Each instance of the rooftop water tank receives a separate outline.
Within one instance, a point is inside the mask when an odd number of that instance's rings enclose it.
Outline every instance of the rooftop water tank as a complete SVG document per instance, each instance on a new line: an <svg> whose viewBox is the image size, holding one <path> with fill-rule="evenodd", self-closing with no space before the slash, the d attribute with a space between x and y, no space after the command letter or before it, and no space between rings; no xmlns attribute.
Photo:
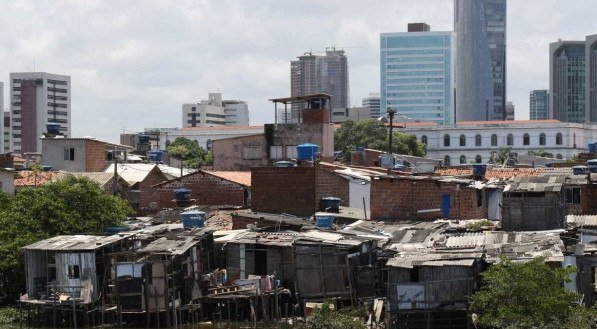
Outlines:
<svg viewBox="0 0 597 329"><path fill-rule="evenodd" d="M278 161L274 163L274 167L292 167L294 166L292 162L288 161Z"/></svg>
<svg viewBox="0 0 597 329"><path fill-rule="evenodd" d="M187 211L181 213L181 221L185 229L187 228L204 227L206 215L206 213L201 211Z"/></svg>
<svg viewBox="0 0 597 329"><path fill-rule="evenodd" d="M320 207L321 211L323 211L333 213L337 213L339 212L340 202L343 201L339 198L335 197L325 197L320 199Z"/></svg>
<svg viewBox="0 0 597 329"><path fill-rule="evenodd" d="M583 175L588 173L588 171L589 171L587 166L576 166L572 167L574 175Z"/></svg>
<svg viewBox="0 0 597 329"><path fill-rule="evenodd" d="M597 159L593 159L595 160L588 160L587 163L588 168L591 173L597 173Z"/></svg>
<svg viewBox="0 0 597 329"><path fill-rule="evenodd" d="M322 98L323 99L317 99L311 100L310 105L311 105L311 109L324 109L326 106L326 99Z"/></svg>
<svg viewBox="0 0 597 329"><path fill-rule="evenodd" d="M333 225L335 217L335 213L323 212L317 212L315 215L316 222L316 226L322 228L331 228Z"/></svg>
<svg viewBox="0 0 597 329"><path fill-rule="evenodd" d="M592 141L588 143L588 150L590 154L595 154L597 151L597 143L596 141Z"/></svg>
<svg viewBox="0 0 597 329"><path fill-rule="evenodd" d="M186 188L179 188L174 190L174 196L176 201L189 201L191 198L191 190Z"/></svg>
<svg viewBox="0 0 597 329"><path fill-rule="evenodd" d="M139 144L148 144L150 140L150 136L149 135L141 134L138 136Z"/></svg>
<svg viewBox="0 0 597 329"><path fill-rule="evenodd" d="M54 168L52 166L48 165L44 165L43 167L42 165L42 170L45 171L50 171Z"/></svg>
<svg viewBox="0 0 597 329"><path fill-rule="evenodd" d="M105 232L108 233L117 233L127 231L128 231L131 229L127 226L109 226L111 227L106 227Z"/></svg>
<svg viewBox="0 0 597 329"><path fill-rule="evenodd" d="M485 176L487 167L486 164L473 164L473 175L476 176Z"/></svg>
<svg viewBox="0 0 597 329"><path fill-rule="evenodd" d="M162 160L163 155L163 151L159 150L152 150L147 152L147 157L149 161L154 162L161 162Z"/></svg>
<svg viewBox="0 0 597 329"><path fill-rule="evenodd" d="M59 134L60 132L60 124L58 123L47 123L46 125L47 131L48 133L53 134Z"/></svg>
<svg viewBox="0 0 597 329"><path fill-rule="evenodd" d="M309 143L305 143L297 146L297 153L298 159L303 160L313 160L317 159L318 150L318 146L314 144Z"/></svg>
<svg viewBox="0 0 597 329"><path fill-rule="evenodd" d="M378 162L380 167L388 169L389 168L394 168L394 167L396 163L396 159L393 155L389 154L383 154L378 157Z"/></svg>
<svg viewBox="0 0 597 329"><path fill-rule="evenodd" d="M416 162L415 165L415 169L416 173L434 173L435 171L435 163L433 162Z"/></svg>

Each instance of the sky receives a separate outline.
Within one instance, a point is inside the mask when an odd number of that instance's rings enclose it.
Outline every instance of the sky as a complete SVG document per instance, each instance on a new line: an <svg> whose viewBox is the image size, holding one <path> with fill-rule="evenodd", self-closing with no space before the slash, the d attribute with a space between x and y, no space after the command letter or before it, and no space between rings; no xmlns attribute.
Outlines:
<svg viewBox="0 0 597 329"><path fill-rule="evenodd" d="M206 99L209 92L222 92L224 99L246 100L249 104L251 124L273 123L274 106L267 99L290 96L290 61L306 52L319 53L332 46L345 49L349 64L351 104L357 106L372 92L379 92L379 34L385 32L404 32L409 22L426 21L434 31L453 30L453 0L235 0L136 0L2 0L0 7L0 79L5 85L5 107L8 107L9 73L35 70L72 76L72 136L90 136L116 142L121 132L135 132L154 127L176 127L181 125L181 104ZM560 38L564 40L584 40L586 35L597 34L597 7L594 0L509 0L507 24L507 98L516 105L516 119L528 119L529 90L549 88L548 45Z"/></svg>

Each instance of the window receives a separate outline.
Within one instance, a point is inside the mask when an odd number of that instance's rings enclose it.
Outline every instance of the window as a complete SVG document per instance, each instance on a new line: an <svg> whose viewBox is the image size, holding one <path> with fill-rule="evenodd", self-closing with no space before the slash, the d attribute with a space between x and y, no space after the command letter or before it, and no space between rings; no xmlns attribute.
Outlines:
<svg viewBox="0 0 597 329"><path fill-rule="evenodd" d="M513 146L514 144L514 138L512 134L508 134L507 137L507 145L509 146Z"/></svg>
<svg viewBox="0 0 597 329"><path fill-rule="evenodd" d="M523 145L530 145L530 137L528 133L525 133L523 136Z"/></svg>
<svg viewBox="0 0 597 329"><path fill-rule="evenodd" d="M68 268L67 275L68 279L79 279L80 277L80 269L79 265L69 265Z"/></svg>
<svg viewBox="0 0 597 329"><path fill-rule="evenodd" d="M483 205L483 194L482 190L478 189L477 188L476 193L477 207L482 207Z"/></svg>
<svg viewBox="0 0 597 329"><path fill-rule="evenodd" d="M562 145L562 135L561 133L557 133L556 136L556 145Z"/></svg>
<svg viewBox="0 0 597 329"><path fill-rule="evenodd" d="M466 164L466 157L465 155L461 155L460 160L460 164Z"/></svg>
<svg viewBox="0 0 597 329"><path fill-rule="evenodd" d="M541 133L539 137L539 145L546 145L546 135L543 133Z"/></svg>
<svg viewBox="0 0 597 329"><path fill-rule="evenodd" d="M281 146L270 146L270 159L282 159L283 157L283 147Z"/></svg>
<svg viewBox="0 0 597 329"><path fill-rule="evenodd" d="M298 158L297 146L287 146L286 149L286 158L291 159L295 158L294 159Z"/></svg>
<svg viewBox="0 0 597 329"><path fill-rule="evenodd" d="M426 145L427 145L428 141L428 139L426 135L423 135L421 138L421 142Z"/></svg>
<svg viewBox="0 0 597 329"><path fill-rule="evenodd" d="M462 147L466 146L466 136L464 135L460 135L459 140L459 145Z"/></svg>
<svg viewBox="0 0 597 329"><path fill-rule="evenodd" d="M75 148L64 148L64 160L67 161L74 161Z"/></svg>
<svg viewBox="0 0 597 329"><path fill-rule="evenodd" d="M566 204L580 204L580 199L581 195L580 188L569 188L565 189L565 194Z"/></svg>
<svg viewBox="0 0 597 329"><path fill-rule="evenodd" d="M491 139L491 146L497 146L498 144L498 139L496 134L492 134Z"/></svg>
<svg viewBox="0 0 597 329"><path fill-rule="evenodd" d="M480 164L482 163L482 159L481 155L477 155L475 158L475 163Z"/></svg>
<svg viewBox="0 0 597 329"><path fill-rule="evenodd" d="M482 136L479 134L478 133L475 137L475 146L482 146Z"/></svg>
<svg viewBox="0 0 597 329"><path fill-rule="evenodd" d="M444 134L444 145L445 147L449 147L450 145L450 137L447 133L445 136Z"/></svg>
<svg viewBox="0 0 597 329"><path fill-rule="evenodd" d="M451 161L450 156L446 155L444 158L444 164L445 166L449 166L451 165Z"/></svg>

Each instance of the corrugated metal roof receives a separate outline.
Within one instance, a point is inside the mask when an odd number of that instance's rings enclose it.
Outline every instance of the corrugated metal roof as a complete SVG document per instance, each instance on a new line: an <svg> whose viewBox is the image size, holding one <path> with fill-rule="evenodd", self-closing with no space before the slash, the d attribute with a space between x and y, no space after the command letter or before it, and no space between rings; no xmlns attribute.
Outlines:
<svg viewBox="0 0 597 329"><path fill-rule="evenodd" d="M139 252L144 253L166 253L172 255L179 255L184 254L188 250L200 242L192 237L186 237L183 239L169 239L165 237L162 237L150 243L150 244L139 250Z"/></svg>
<svg viewBox="0 0 597 329"><path fill-rule="evenodd" d="M59 172L59 173L54 180L61 180L65 179L70 176L80 177L84 177L88 178L99 185L101 187L103 187L111 181L114 177L113 173L107 172L81 172L77 173L65 172Z"/></svg>
<svg viewBox="0 0 597 329"><path fill-rule="evenodd" d="M203 171L210 175L221 178L225 180L245 186L250 187L251 185L251 172L239 171L207 171Z"/></svg>
<svg viewBox="0 0 597 329"><path fill-rule="evenodd" d="M568 215L566 218L567 223L573 226L574 227L579 227L583 226L588 227L597 227L597 215Z"/></svg>
<svg viewBox="0 0 597 329"><path fill-rule="evenodd" d="M123 164L118 164L117 171L118 175L128 184L132 186L137 183L142 182L155 167L155 164L133 163L125 163ZM103 171L109 173L114 173L114 164L111 164Z"/></svg>
<svg viewBox="0 0 597 329"><path fill-rule="evenodd" d="M98 249L111 244L116 243L130 237L133 233L123 233L118 235L106 236L82 235L69 235L58 236L37 242L33 244L24 247L23 249L32 250L63 251L90 251Z"/></svg>
<svg viewBox="0 0 597 329"><path fill-rule="evenodd" d="M485 242L485 234L481 233L470 233L466 234L452 236L448 236L446 240L445 246L451 248L462 248L466 247L471 248L477 247L483 245Z"/></svg>

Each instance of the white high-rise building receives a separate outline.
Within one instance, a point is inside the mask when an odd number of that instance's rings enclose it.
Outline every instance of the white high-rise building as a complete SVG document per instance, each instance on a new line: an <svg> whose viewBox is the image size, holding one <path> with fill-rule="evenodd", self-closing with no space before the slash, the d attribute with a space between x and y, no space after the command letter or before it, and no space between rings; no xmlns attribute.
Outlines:
<svg viewBox="0 0 597 329"><path fill-rule="evenodd" d="M362 103L362 107L368 108L370 113L370 117L374 119L378 119L381 115L380 110L380 94L378 93L370 93L368 98L363 98Z"/></svg>
<svg viewBox="0 0 597 329"><path fill-rule="evenodd" d="M2 147L2 153L7 153L12 151L12 131L10 121L10 111L3 111L3 118L2 131L2 137L3 135L2 142L3 146Z"/></svg>
<svg viewBox="0 0 597 329"><path fill-rule="evenodd" d="M46 124L51 123L60 124L60 132L66 136L70 136L71 132L71 76L59 75L42 72L10 73L10 113L12 132L12 149L17 154L22 154L34 152L41 152L41 136L46 130Z"/></svg>
<svg viewBox="0 0 597 329"><path fill-rule="evenodd" d="M249 113L247 103L243 101L229 100L222 100L222 93L209 93L209 99L201 101L197 103L187 103L182 105L182 127L195 127L218 126L249 126Z"/></svg>

